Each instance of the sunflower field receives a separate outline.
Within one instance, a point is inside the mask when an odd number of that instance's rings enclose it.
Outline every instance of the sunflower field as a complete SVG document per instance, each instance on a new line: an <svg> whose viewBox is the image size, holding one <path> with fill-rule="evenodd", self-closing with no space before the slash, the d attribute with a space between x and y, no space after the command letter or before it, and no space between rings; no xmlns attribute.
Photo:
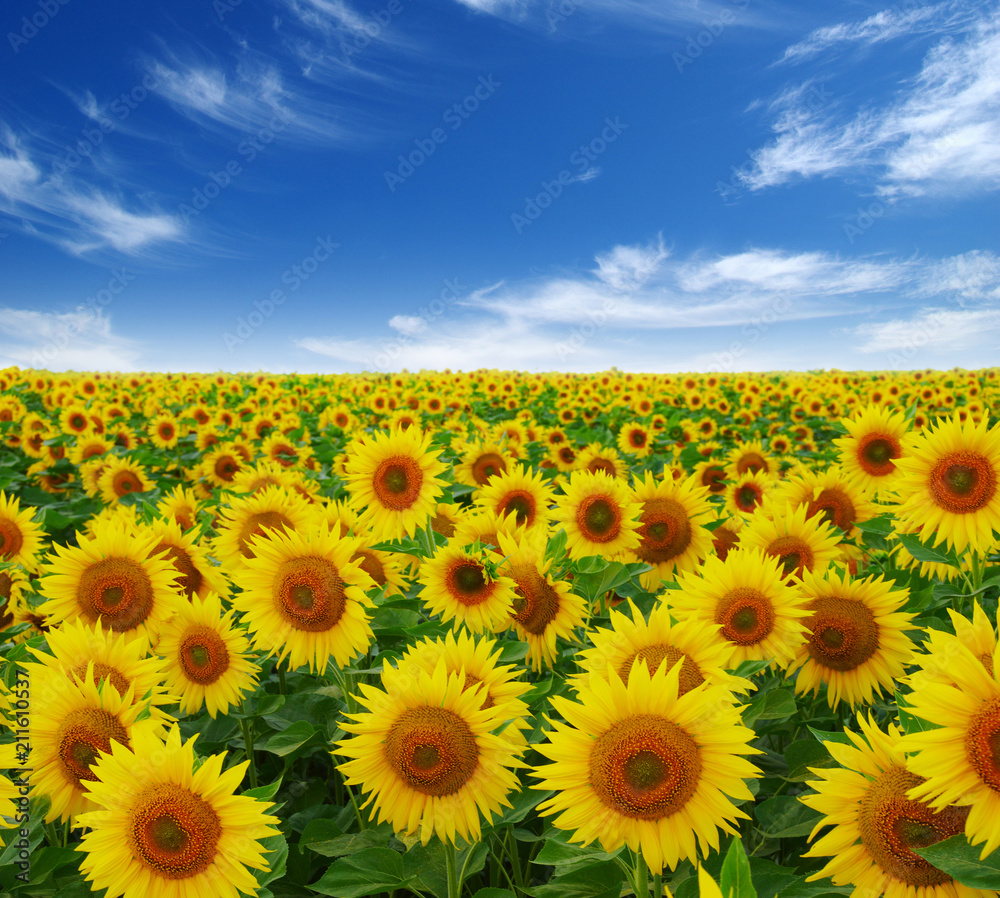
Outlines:
<svg viewBox="0 0 1000 898"><path fill-rule="evenodd" d="M610 898L646 896L967 898L1000 894L1000 649L996 627L1000 572L1000 371L534 375L488 371L385 375L69 374L3 369L0 382L0 895L165 898L332 896L336 898Z"/></svg>

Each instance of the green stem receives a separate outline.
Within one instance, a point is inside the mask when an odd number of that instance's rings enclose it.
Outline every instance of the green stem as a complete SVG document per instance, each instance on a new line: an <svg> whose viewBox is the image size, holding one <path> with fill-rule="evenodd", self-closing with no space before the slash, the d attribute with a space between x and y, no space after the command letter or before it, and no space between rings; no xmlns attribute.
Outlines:
<svg viewBox="0 0 1000 898"><path fill-rule="evenodd" d="M60 844L56 828L54 823L45 823L43 826L45 830L49 844L53 847L59 847Z"/></svg>
<svg viewBox="0 0 1000 898"><path fill-rule="evenodd" d="M971 555L972 581L973 592L978 591L982 584L982 569L980 565L980 560L979 553L974 551Z"/></svg>
<svg viewBox="0 0 1000 898"><path fill-rule="evenodd" d="M444 842L447 876L447 890L448 898L460 898L461 894L461 883L457 873L455 847L450 841Z"/></svg>
<svg viewBox="0 0 1000 898"><path fill-rule="evenodd" d="M257 773L254 755L254 741L252 721L243 715L240 719L240 725L245 745L246 756L250 763L249 769L250 785L253 790L258 786ZM243 710L241 702L241 711Z"/></svg>
<svg viewBox="0 0 1000 898"><path fill-rule="evenodd" d="M640 849L636 856L635 879L635 892L636 898L648 898L649 894L648 873L648 868Z"/></svg>
<svg viewBox="0 0 1000 898"><path fill-rule="evenodd" d="M502 873L510 887L510 891L518 891L511 876L506 870L503 865L503 860L502 856L498 856L496 852L493 848L490 848L490 854L495 863L491 866L491 870L497 870ZM498 883L499 879L496 880Z"/></svg>
<svg viewBox="0 0 1000 898"><path fill-rule="evenodd" d="M659 872L653 875L653 894L654 898L664 898L664 889L662 880L662 876Z"/></svg>
<svg viewBox="0 0 1000 898"><path fill-rule="evenodd" d="M284 668L280 666L280 662L276 662L275 668L278 676L280 694L287 695L287 688Z"/></svg>

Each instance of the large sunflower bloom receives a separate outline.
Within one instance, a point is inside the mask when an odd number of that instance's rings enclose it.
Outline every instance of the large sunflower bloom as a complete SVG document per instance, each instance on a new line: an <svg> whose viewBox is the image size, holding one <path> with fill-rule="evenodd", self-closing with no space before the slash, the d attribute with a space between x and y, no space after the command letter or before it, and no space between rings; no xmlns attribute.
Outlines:
<svg viewBox="0 0 1000 898"><path fill-rule="evenodd" d="M904 736L903 746L906 753L914 753L909 762L909 768L927 781L909 791L909 797L926 800L936 810L955 804L971 806L964 833L974 845L985 841L981 857L985 856L1000 847L1000 763L995 746L1000 742L1000 684L979 659L962 644L953 644L949 659L949 671L959 687L937 683L925 683L907 697L910 713L938 727ZM995 670L1000 652L995 651L992 659Z"/></svg>
<svg viewBox="0 0 1000 898"><path fill-rule="evenodd" d="M816 517L808 518L808 507L802 504L796 508L787 503L782 509L774 507L772 516L759 508L739 532L740 546L744 548L758 548L779 561L786 579L800 579L805 571L821 574L839 554L838 539L832 525Z"/></svg>
<svg viewBox="0 0 1000 898"><path fill-rule="evenodd" d="M253 558L255 550L251 547L252 539L263 534L298 532L314 529L319 524L319 514L306 500L294 493L275 486L270 486L258 492L244 496L231 497L231 506L222 510L223 519L217 527L218 535L215 541L215 553L228 571L232 573L244 569L248 561Z"/></svg>
<svg viewBox="0 0 1000 898"><path fill-rule="evenodd" d="M544 543L525 536L515 538L501 532L498 537L504 561L498 566L498 572L516 583L509 623L529 646L528 658L531 665L539 671L543 665L554 665L557 653L556 646L557 638L569 639L574 628L582 624L586 611L586 603L582 598L571 592L569 584L562 580L555 580L548 574L552 559L544 560Z"/></svg>
<svg viewBox="0 0 1000 898"><path fill-rule="evenodd" d="M903 440L909 425L903 413L891 411L888 407L869 405L852 416L841 421L850 436L833 440L840 453L840 464L847 475L855 480L861 488L869 492L894 488L898 475L897 462L904 454Z"/></svg>
<svg viewBox="0 0 1000 898"><path fill-rule="evenodd" d="M802 621L807 615L806 598L797 584L784 579L778 560L756 549L740 547L727 553L725 560L710 555L698 571L685 573L678 578L679 590L666 592L664 599L678 616L692 618L719 628L719 637L729 648L725 666L734 667L743 661L773 659L776 666L785 667L792 662L807 633Z"/></svg>
<svg viewBox="0 0 1000 898"><path fill-rule="evenodd" d="M640 505L638 534L641 544L631 552L638 561L651 565L653 569L641 575L642 586L648 590L654 590L674 572L695 569L712 548L712 533L704 526L714 514L706 488L699 486L696 478L692 476L680 483L668 478L658 483L648 471L644 480L635 484L633 496Z"/></svg>
<svg viewBox="0 0 1000 898"><path fill-rule="evenodd" d="M436 505L446 483L438 476L446 470L446 465L439 460L439 450L430 449L431 433L424 435L415 427L376 434L357 447L346 465L351 504L358 510L362 525L370 528L377 539L397 539L413 533L425 525L428 517L435 515Z"/></svg>
<svg viewBox="0 0 1000 898"><path fill-rule="evenodd" d="M455 626L465 625L473 633L492 630L509 618L515 596L515 583L509 576L491 575L483 561L482 553L475 554L467 550L450 545L440 548L431 559L424 561L420 567L419 580L423 587L421 598L431 613L440 615L443 621L454 621Z"/></svg>
<svg viewBox="0 0 1000 898"><path fill-rule="evenodd" d="M110 506L118 503L123 496L138 492L150 491L154 485L147 477L145 468L140 464L126 457L109 457L101 472L98 482L101 499Z"/></svg>
<svg viewBox="0 0 1000 898"><path fill-rule="evenodd" d="M743 755L758 753L748 744L755 734L740 723L739 712L726 689L704 683L679 696L680 664L660 666L653 675L637 658L626 685L620 678L592 678L588 687L580 691L577 702L554 696L551 704L567 723L555 722L547 743L535 747L553 763L535 768L535 775L542 780L535 788L558 790L556 795L537 806L542 815L559 814L553 821L555 827L573 832L569 840L588 844L598 839L605 851L614 851L624 844L641 853L653 873L675 868L681 859L693 859L719 847L719 829L734 834L733 821L746 817L726 796L749 801L751 794L743 780L760 774Z"/></svg>
<svg viewBox="0 0 1000 898"><path fill-rule="evenodd" d="M902 474L895 487L898 505L897 514L902 527L917 530L925 540L934 534L933 546L944 542L960 553L968 546L977 552L987 552L996 545L995 533L1000 531L1000 425L989 428L986 419L977 424L970 419L963 424L956 417L913 437L906 443L906 456L897 462Z"/></svg>
<svg viewBox="0 0 1000 898"><path fill-rule="evenodd" d="M494 476L479 491L475 502L481 507L491 509L500 517L506 517L510 512L515 512L517 525L529 530L540 528L545 531L551 515L549 507L553 499L554 493L551 487L543 481L540 473L532 474L521 465L514 470Z"/></svg>
<svg viewBox="0 0 1000 898"><path fill-rule="evenodd" d="M147 530L157 538L157 542L151 551L151 555L162 553L179 574L175 587L190 600L195 596L203 598L210 593L229 594L229 584L221 569L210 561L206 550L197 544L194 533L183 533L180 524L172 519L151 521Z"/></svg>
<svg viewBox="0 0 1000 898"><path fill-rule="evenodd" d="M361 569L361 559L352 559L361 542L353 537L341 537L336 527L331 531L325 521L322 526L305 534L281 532L252 541L254 556L247 559L247 568L240 579L243 590L234 600L234 607L241 612L253 635L255 647L288 659L291 669L307 664L314 670L324 671L331 656L340 667L346 666L360 652L366 651L373 637L367 612L374 607L366 592L376 586L370 576Z"/></svg>
<svg viewBox="0 0 1000 898"><path fill-rule="evenodd" d="M867 720L859 713L858 722L863 735L846 730L854 745L844 745L831 741L824 744L841 767L812 771L822 779L806 783L817 792L800 798L805 805L826 815L815 828L812 837L825 825L834 827L814 844L804 857L832 857L823 869L809 877L810 881L830 876L836 886L854 885L852 896L882 895L888 898L978 898L996 894L962 886L914 852L913 848L921 848L962 832L968 809L951 806L935 811L929 804L909 797L907 792L924 781L913 772L903 753L901 731L890 722L887 734L879 730L870 715Z"/></svg>
<svg viewBox="0 0 1000 898"><path fill-rule="evenodd" d="M165 661L165 681L169 689L180 698L180 708L186 714L196 714L205 706L213 719L241 700L244 693L255 689L259 667L247 657L249 644L242 632L234 627L232 609L224 614L219 596L210 592L204 599L194 596L189 603L179 605L176 616L163 628L156 651Z"/></svg>
<svg viewBox="0 0 1000 898"><path fill-rule="evenodd" d="M492 732L502 723L498 706L483 708L485 685L467 689L464 675L458 672L448 675L442 658L432 675L421 670L417 676L398 676L386 669L390 687L386 692L362 683L358 701L368 710L347 716L353 719L341 727L354 735L337 743L336 754L351 759L338 766L348 785L359 785L371 794L365 806L372 805L380 823L387 819L397 833L418 834L425 845L434 834L455 844L456 836L473 843L481 834L480 814L489 816L510 805L506 796L518 783L512 768L520 765L513 744Z"/></svg>
<svg viewBox="0 0 1000 898"><path fill-rule="evenodd" d="M876 513L876 508L861 489L839 468L833 467L821 472L804 468L784 482L773 498L778 505L788 502L794 507L805 503L808 517L816 516L840 529L848 538L858 535L856 524L870 520Z"/></svg>
<svg viewBox="0 0 1000 898"><path fill-rule="evenodd" d="M956 633L952 634L936 629L930 629L922 651L912 659L919 667L908 675L908 683L914 691L920 691L926 684L935 683L962 687L956 680L951 665L951 659L957 651L957 646L963 646L979 659L988 673L994 676L993 658L997 645L997 633L977 600L974 604L972 622L951 608L947 609Z"/></svg>
<svg viewBox="0 0 1000 898"><path fill-rule="evenodd" d="M565 495L559 498L554 519L564 525L567 536L567 547L570 557L576 559L595 555L610 558L626 550L636 550L640 544L639 530L641 508L626 484L604 472L575 471L564 486Z"/></svg>
<svg viewBox="0 0 1000 898"><path fill-rule="evenodd" d="M851 705L871 701L876 692L893 688L894 681L903 677L905 664L910 662L914 644L904 632L914 615L899 611L909 597L906 591L893 589L893 582L878 578L853 579L847 574L832 570L823 577L808 573L803 576L802 587L809 599L807 609L812 614L804 621L810 633L789 670L799 670L795 692L818 694L822 684L826 682L828 704L834 708L842 699Z"/></svg>
<svg viewBox="0 0 1000 898"><path fill-rule="evenodd" d="M146 634L153 642L162 624L173 614L180 597L175 588L178 573L163 556L149 557L157 538L151 534L138 534L121 524L109 523L95 528L92 539L80 533L75 547L55 546L39 588L48 601L38 610L56 621L83 619L90 623L100 620L102 627L119 632L137 630Z"/></svg>
<svg viewBox="0 0 1000 898"><path fill-rule="evenodd" d="M34 510L30 508L20 509L19 499L0 490L0 562L9 562L21 565L30 570L34 568L42 545L43 530L33 519Z"/></svg>
<svg viewBox="0 0 1000 898"><path fill-rule="evenodd" d="M108 888L107 898L146 898L157 894L177 898L203 898L208 895L230 898L256 894L260 885L247 868L268 870L260 840L278 834L278 818L266 814L267 802L236 794L249 762L243 762L223 771L224 754L212 755L194 770L193 738L182 744L179 729L175 727L167 734L166 744L144 733L135 733L133 751L117 744L94 765L95 781L88 783L90 802L99 809L80 816L80 824L92 829L84 835L79 849L87 854L80 865L95 890Z"/></svg>

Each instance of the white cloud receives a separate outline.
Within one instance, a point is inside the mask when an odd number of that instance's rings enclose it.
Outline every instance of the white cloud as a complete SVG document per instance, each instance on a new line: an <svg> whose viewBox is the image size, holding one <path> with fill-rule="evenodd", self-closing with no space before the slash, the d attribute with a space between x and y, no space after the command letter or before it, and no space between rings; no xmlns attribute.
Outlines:
<svg viewBox="0 0 1000 898"><path fill-rule="evenodd" d="M998 258L978 251L947 259L840 258L826 252L790 253L777 249L755 248L726 256L673 258L659 240L645 245L620 245L596 256L597 268L572 276L551 277L518 284L496 284L454 301L432 319L400 314L388 321L395 335L350 339L313 336L296 342L303 350L359 369L500 368L598 370L613 365L634 370L693 370L706 367L705 358L712 358L733 339L727 328L743 335L742 363L763 364L776 353L772 347L750 353L747 334L773 333L824 318L863 316L880 307L898 310L929 296L952 301L960 293L991 298L1000 284ZM880 325L868 321L836 352L827 345L823 355L810 355L799 338L783 352L802 358L800 365L815 367L821 356L845 368L848 356L863 357L874 351L848 348L860 339L862 346L874 341Z"/></svg>
<svg viewBox="0 0 1000 898"><path fill-rule="evenodd" d="M141 354L138 344L113 332L109 318L98 311L83 309L64 313L8 308L0 308L0 333L4 337L0 351L0 366L14 365L60 371L116 370L120 371L135 370Z"/></svg>
<svg viewBox="0 0 1000 898"><path fill-rule="evenodd" d="M982 19L970 27L963 40L946 37L929 51L919 72L890 103L845 112L844 103L831 101L816 109L806 109L795 91L787 91L769 107L776 116L774 141L752 153L753 167L739 176L751 190L786 184L797 178L863 173L875 179L878 192L886 196L934 194L963 194L1000 188L1000 21Z"/></svg>
<svg viewBox="0 0 1000 898"><path fill-rule="evenodd" d="M849 332L862 341L856 348L861 353L912 353L917 350L937 352L961 352L982 347L994 349L1000 344L1000 309L981 309L977 310L933 308L922 310L911 318L897 318L883 322L861 324Z"/></svg>
<svg viewBox="0 0 1000 898"><path fill-rule="evenodd" d="M126 254L136 254L157 244L182 241L185 232L178 217L152 209L129 208L127 201L117 193L102 190L84 182L76 171L68 169L64 160L33 151L9 128L0 129L0 211L9 216L23 230L51 241L76 254L109 248Z"/></svg>

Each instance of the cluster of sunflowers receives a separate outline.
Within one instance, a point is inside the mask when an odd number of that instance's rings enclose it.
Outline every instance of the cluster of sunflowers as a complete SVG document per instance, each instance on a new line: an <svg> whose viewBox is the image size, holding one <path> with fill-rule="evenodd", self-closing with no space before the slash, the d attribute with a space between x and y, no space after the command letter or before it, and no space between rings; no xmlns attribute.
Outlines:
<svg viewBox="0 0 1000 898"><path fill-rule="evenodd" d="M512 375L496 372L337 376L66 375L0 370L0 770L0 889L23 896L92 888L108 896L401 895L494 898L647 895L728 895L959 898L1000 892L1000 651L995 623L1000 588L1000 378L997 371L740 375Z"/></svg>

